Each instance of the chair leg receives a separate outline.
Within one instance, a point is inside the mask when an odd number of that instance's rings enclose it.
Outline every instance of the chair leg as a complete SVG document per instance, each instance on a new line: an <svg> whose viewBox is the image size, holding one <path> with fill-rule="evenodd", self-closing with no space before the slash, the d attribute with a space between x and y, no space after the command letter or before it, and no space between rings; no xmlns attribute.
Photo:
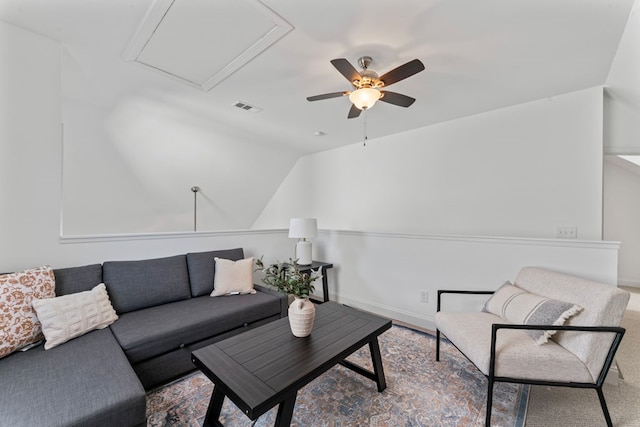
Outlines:
<svg viewBox="0 0 640 427"><path fill-rule="evenodd" d="M439 329L436 329L436 361L439 361L440 359L440 337L441 333L440 333Z"/></svg>
<svg viewBox="0 0 640 427"><path fill-rule="evenodd" d="M488 378L487 400L486 411L486 416L485 425L486 427L490 427L491 425L492 402L493 393L493 389L494 383L493 378L489 377Z"/></svg>
<svg viewBox="0 0 640 427"><path fill-rule="evenodd" d="M599 388L596 388L604 416L608 427L612 427L613 426L612 422L602 390L602 387L597 387Z"/></svg>

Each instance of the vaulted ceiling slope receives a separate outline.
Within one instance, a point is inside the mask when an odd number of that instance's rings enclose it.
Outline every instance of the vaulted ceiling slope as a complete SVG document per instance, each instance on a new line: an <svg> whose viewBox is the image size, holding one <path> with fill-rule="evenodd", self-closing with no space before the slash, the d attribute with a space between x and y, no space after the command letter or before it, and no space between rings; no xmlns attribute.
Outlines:
<svg viewBox="0 0 640 427"><path fill-rule="evenodd" d="M150 97L155 102L175 105L203 118L254 136L259 141L308 154L362 141L364 117L347 121L348 101L347 97L309 103L306 96L350 89L348 82L329 63L332 58L347 58L354 66L362 55L372 56L371 69L382 73L417 57L425 64L427 70L393 86L395 91L409 94L418 100L409 109L378 102L366 115L370 139L499 108L604 84L634 0L405 0L401 2L377 0L325 0L321 1L249 0L1 0L0 19L61 42L85 73L94 76L92 97L105 108L114 108L131 97ZM288 30L259 53L206 89L131 60L131 46L150 21L170 23L153 43L154 52L175 52L152 66L170 68L206 82L208 76L195 69L205 63L219 68L231 62L273 27L259 17L265 10ZM231 106L239 101L258 107L263 111L253 114ZM182 49L190 53L186 58L177 55ZM199 30L209 34L198 41Z"/></svg>

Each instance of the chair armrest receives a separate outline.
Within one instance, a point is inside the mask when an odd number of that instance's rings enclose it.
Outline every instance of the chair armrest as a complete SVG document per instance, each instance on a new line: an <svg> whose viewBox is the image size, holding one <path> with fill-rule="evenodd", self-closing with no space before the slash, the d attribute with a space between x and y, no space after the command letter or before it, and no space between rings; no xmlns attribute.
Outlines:
<svg viewBox="0 0 640 427"><path fill-rule="evenodd" d="M485 294L487 295L495 293L495 291L481 291L459 290L438 290L437 293L437 310L435 311L439 312L441 307L441 295L444 294L459 294L474 295Z"/></svg>
<svg viewBox="0 0 640 427"><path fill-rule="evenodd" d="M531 325L509 324L492 324L491 349L489 371L489 375L492 379L495 373L496 349L497 333L499 329L539 330L574 331L578 332L599 333L612 333L616 334L609 350L598 379L597 384L602 384L611 365L619 345L625 333L626 329L621 327L605 326L573 326L569 325L565 326L553 325Z"/></svg>

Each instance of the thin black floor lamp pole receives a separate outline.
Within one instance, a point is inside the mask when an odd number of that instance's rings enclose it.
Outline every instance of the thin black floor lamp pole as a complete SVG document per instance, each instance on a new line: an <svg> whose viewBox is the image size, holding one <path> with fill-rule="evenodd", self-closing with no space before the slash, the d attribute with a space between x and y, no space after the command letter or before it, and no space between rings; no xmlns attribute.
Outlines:
<svg viewBox="0 0 640 427"><path fill-rule="evenodd" d="M200 190L201 189L197 186L193 186L192 188L191 186L191 190L194 194L194 218L193 231L197 231L197 194Z"/></svg>

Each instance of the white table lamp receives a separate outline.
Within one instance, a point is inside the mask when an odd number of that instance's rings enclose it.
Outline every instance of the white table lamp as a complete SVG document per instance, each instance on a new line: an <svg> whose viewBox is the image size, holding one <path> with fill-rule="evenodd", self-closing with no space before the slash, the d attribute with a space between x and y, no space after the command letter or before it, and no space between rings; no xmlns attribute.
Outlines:
<svg viewBox="0 0 640 427"><path fill-rule="evenodd" d="M295 255L300 265L308 265L312 264L312 243L306 239L317 238L317 220L314 218L291 218L290 220L289 233L288 238L298 238Z"/></svg>

